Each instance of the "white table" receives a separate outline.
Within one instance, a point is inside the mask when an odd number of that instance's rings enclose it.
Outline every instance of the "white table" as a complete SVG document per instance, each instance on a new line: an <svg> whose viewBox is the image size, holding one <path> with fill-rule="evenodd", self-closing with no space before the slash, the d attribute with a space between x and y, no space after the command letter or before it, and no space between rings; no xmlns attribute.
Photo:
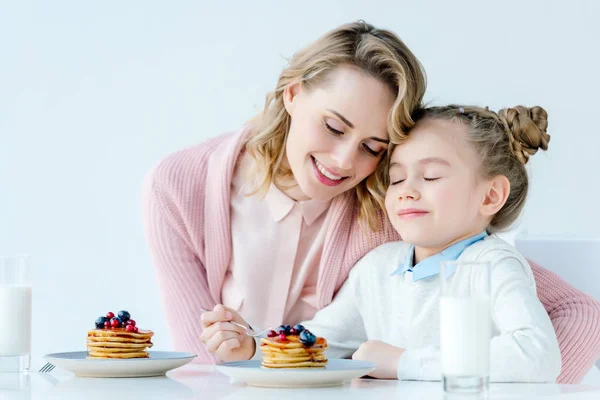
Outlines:
<svg viewBox="0 0 600 400"><path fill-rule="evenodd" d="M111 400L147 398L182 399L256 399L265 400L269 399L286 400L298 399L307 400L330 399L374 399L381 400L396 399L457 400L473 398L468 396L456 396L444 395L439 382L407 382L361 379L357 379L342 386L333 388L295 389L273 389L248 387L242 384L230 382L228 377L218 372L213 366L201 365L188 365L168 373L166 377L146 378L123 378L107 379L74 377L71 373L57 369L45 375L34 372L27 374L0 374L0 400L56 399ZM589 399L600 400L600 386L543 384L491 384L490 399L570 399L574 400Z"/></svg>

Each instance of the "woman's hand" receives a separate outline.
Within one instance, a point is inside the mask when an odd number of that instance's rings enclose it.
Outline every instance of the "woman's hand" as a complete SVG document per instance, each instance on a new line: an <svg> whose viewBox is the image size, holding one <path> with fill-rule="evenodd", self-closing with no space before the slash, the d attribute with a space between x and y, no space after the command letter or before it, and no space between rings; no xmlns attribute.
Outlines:
<svg viewBox="0 0 600 400"><path fill-rule="evenodd" d="M357 360L369 361L375 363L377 367L369 376L382 379L397 379L398 368L398 364L402 355L406 350L377 340L371 340L362 344L357 351L353 354L352 359Z"/></svg>
<svg viewBox="0 0 600 400"><path fill-rule="evenodd" d="M244 329L240 327L230 323L230 321L236 322L248 327L248 325L238 313L222 305L216 305L212 311L203 313L201 317L203 327L203 331L200 338L210 352L214 353L221 361L233 361L248 360L253 357L255 350L255 342L253 338L245 334Z"/></svg>

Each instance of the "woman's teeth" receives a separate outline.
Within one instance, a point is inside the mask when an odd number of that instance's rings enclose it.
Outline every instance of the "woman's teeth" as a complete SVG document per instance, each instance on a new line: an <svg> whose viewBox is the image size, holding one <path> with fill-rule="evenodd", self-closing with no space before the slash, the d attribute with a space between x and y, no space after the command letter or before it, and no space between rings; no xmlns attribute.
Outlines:
<svg viewBox="0 0 600 400"><path fill-rule="evenodd" d="M315 164L320 172L326 177L332 180L337 181L342 179L344 177L338 176L340 177L332 175L317 161L319 160L314 159L315 163Z"/></svg>

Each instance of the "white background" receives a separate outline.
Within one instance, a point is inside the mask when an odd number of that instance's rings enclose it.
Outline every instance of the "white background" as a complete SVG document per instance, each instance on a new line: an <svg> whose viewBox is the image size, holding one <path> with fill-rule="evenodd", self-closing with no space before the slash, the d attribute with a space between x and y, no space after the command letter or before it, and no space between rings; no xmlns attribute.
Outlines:
<svg viewBox="0 0 600 400"><path fill-rule="evenodd" d="M84 349L86 329L92 327L95 318L110 310L128 309L142 327L155 330L155 349L170 348L152 266L143 235L140 206L140 185L146 172L166 154L228 130L235 130L262 107L265 93L274 87L279 72L293 52L339 24L359 19L394 30L423 62L429 77L427 99L436 103L457 102L487 105L494 109L519 104L544 106L549 114L551 141L548 153L535 155L531 167L533 180L530 198L519 230L548 235L598 236L598 178L600 65L600 1L511 1L322 1L289 2L107 1L0 2L0 255L26 253L34 256L34 367L44 353Z"/></svg>

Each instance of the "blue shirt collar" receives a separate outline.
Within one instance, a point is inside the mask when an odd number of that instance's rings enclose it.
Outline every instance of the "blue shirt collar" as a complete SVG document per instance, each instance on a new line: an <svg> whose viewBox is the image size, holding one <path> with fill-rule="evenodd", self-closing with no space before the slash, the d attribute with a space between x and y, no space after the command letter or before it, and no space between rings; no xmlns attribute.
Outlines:
<svg viewBox="0 0 600 400"><path fill-rule="evenodd" d="M456 261L466 248L479 241L484 239L489 235L484 231L479 234L473 236L456 243L450 246L441 252L425 259L413 266L415 246L411 245L402 265L392 273L392 276L402 274L408 271L413 272L413 281L416 281L434 276L439 274L441 262L448 261Z"/></svg>

